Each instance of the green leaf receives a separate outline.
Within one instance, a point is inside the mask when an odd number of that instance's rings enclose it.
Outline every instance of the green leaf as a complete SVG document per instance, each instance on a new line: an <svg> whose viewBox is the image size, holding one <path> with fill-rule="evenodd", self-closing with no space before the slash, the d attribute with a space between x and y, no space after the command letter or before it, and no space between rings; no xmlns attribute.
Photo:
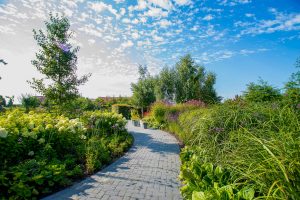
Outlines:
<svg viewBox="0 0 300 200"><path fill-rule="evenodd" d="M255 190L252 188L246 187L244 188L238 192L238 196L241 198L245 199L246 200L252 200L254 198Z"/></svg>
<svg viewBox="0 0 300 200"><path fill-rule="evenodd" d="M206 200L205 194L202 192L193 191L192 198L192 200Z"/></svg>

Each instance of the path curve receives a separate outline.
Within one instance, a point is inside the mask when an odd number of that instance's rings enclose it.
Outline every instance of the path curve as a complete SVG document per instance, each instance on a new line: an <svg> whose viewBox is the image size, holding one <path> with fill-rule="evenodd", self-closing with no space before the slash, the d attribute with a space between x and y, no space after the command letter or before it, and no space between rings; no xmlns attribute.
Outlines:
<svg viewBox="0 0 300 200"><path fill-rule="evenodd" d="M122 157L101 171L66 189L45 198L45 200L60 199L99 199L104 200L108 199L115 200L139 199L160 200L160 199L167 200L177 200L182 199L179 190L180 184L178 180L179 168L180 168L179 151L179 147L176 139L168 133L158 130L143 129L139 127L135 127L130 123L128 123L127 128L129 132L131 132L135 139L134 143L130 150Z"/></svg>

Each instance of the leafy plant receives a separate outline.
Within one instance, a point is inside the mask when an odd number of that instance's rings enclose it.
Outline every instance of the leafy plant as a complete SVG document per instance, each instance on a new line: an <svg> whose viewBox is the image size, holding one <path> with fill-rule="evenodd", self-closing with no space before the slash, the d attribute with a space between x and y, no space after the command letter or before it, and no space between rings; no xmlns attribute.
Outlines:
<svg viewBox="0 0 300 200"><path fill-rule="evenodd" d="M128 149L132 143L132 138L125 129L126 120L121 115L114 113L96 111L94 112L85 112L82 118L70 118L41 111L31 111L27 113L22 109L10 109L0 115L0 191L0 199L37 199L72 183L73 180L81 177L86 173L91 173L105 165Z"/></svg>

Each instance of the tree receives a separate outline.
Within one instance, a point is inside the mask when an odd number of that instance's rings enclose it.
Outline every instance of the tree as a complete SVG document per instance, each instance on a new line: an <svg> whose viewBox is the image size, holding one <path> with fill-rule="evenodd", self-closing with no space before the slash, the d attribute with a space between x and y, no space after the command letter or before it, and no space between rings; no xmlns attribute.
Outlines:
<svg viewBox="0 0 300 200"><path fill-rule="evenodd" d="M285 84L285 88L284 97L283 99L286 104L296 107L297 106L300 104L300 58L298 58L295 65L298 70L298 71L292 74L289 81Z"/></svg>
<svg viewBox="0 0 300 200"><path fill-rule="evenodd" d="M141 108L142 112L142 116L143 114L144 108L148 107L151 103L155 102L154 83L154 78L150 76L146 66L139 65L138 67L139 69L139 79L137 83L132 83L131 85L131 89L133 93L132 97L132 101L133 105L137 106L137 107Z"/></svg>
<svg viewBox="0 0 300 200"><path fill-rule="evenodd" d="M246 91L242 92L244 93L243 96L244 97L246 101L255 102L267 102L279 100L281 98L281 94L279 89L277 89L270 85L265 81L261 79L259 79L258 83L255 83L251 82L251 83L247 85L247 87Z"/></svg>
<svg viewBox="0 0 300 200"><path fill-rule="evenodd" d="M0 96L0 110L2 110L2 108L6 106L6 102L5 98L1 95Z"/></svg>
<svg viewBox="0 0 300 200"><path fill-rule="evenodd" d="M22 94L20 99L21 101L22 106L26 109L26 112L28 112L30 108L35 108L39 106L40 106L41 102L37 97L27 94L23 95L25 94Z"/></svg>
<svg viewBox="0 0 300 200"><path fill-rule="evenodd" d="M175 68L175 85L174 83L175 89L175 100L177 103L181 103L185 102L189 100L200 100L206 103L212 103L219 102L221 98L217 96L217 94L214 88L214 83L215 85L216 78L215 74L211 73L206 73L205 68L196 64L192 57L188 54L180 59L180 61L176 63Z"/></svg>
<svg viewBox="0 0 300 200"><path fill-rule="evenodd" d="M174 101L174 93L175 77L175 73L173 69L169 69L168 67L164 67L157 77L156 76L155 95L157 100L161 100Z"/></svg>
<svg viewBox="0 0 300 200"><path fill-rule="evenodd" d="M9 100L8 101L6 106L8 107L12 107L13 105L14 100L14 96L7 96L5 97Z"/></svg>
<svg viewBox="0 0 300 200"><path fill-rule="evenodd" d="M9 64L2 59L0 59L0 63L4 64L5 65ZM0 79L1 81L1 76Z"/></svg>
<svg viewBox="0 0 300 200"><path fill-rule="evenodd" d="M79 47L72 47L69 41L72 36L72 32L69 31L70 25L68 19L65 17L53 16L50 12L50 22L45 22L46 28L46 32L33 30L34 34L34 38L41 49L36 54L36 59L32 61L32 63L40 73L44 75L45 79L36 79L34 78L32 82L29 82L35 90L45 96L48 102L52 105L56 105L63 108L78 97L78 86L83 84L87 81L90 74L78 78L76 74L77 66L77 58L76 54L79 50ZM46 79L48 84L44 83Z"/></svg>

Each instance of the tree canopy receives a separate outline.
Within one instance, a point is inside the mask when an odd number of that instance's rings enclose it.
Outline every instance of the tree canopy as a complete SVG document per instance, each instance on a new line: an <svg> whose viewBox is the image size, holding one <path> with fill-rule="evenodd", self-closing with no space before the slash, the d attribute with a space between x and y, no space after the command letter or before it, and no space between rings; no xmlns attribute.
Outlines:
<svg viewBox="0 0 300 200"><path fill-rule="evenodd" d="M65 17L54 16L50 13L50 21L45 22L46 28L46 32L39 30L33 30L35 39L40 49L38 53L36 53L36 59L31 62L45 78L41 79L33 79L30 83L35 90L45 96L47 100L50 104L62 107L66 105L78 97L78 86L83 84L87 81L90 74L83 76L79 78L76 74L77 66L77 58L76 54L79 50L79 47L72 48L70 41L73 32L69 31L70 25L68 19Z"/></svg>

